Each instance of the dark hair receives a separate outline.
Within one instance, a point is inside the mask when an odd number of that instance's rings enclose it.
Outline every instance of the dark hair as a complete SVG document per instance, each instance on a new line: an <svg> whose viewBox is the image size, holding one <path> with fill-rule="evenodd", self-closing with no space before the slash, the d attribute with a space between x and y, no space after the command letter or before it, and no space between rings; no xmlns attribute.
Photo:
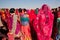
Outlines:
<svg viewBox="0 0 60 40"><path fill-rule="evenodd" d="M27 11L24 7L24 10L23 8L24 12Z"/></svg>
<svg viewBox="0 0 60 40"><path fill-rule="evenodd" d="M53 10L55 9L50 9Z"/></svg>
<svg viewBox="0 0 60 40"><path fill-rule="evenodd" d="M59 6L58 8L60 8Z"/></svg>
<svg viewBox="0 0 60 40"><path fill-rule="evenodd" d="M40 8L35 8L38 9Z"/></svg>
<svg viewBox="0 0 60 40"><path fill-rule="evenodd" d="M55 11L57 11L57 8L55 8Z"/></svg>
<svg viewBox="0 0 60 40"><path fill-rule="evenodd" d="M10 11L10 13L14 13L15 9L13 8L11 8Z"/></svg>
<svg viewBox="0 0 60 40"><path fill-rule="evenodd" d="M22 12L22 9L20 8L18 9L19 13Z"/></svg>

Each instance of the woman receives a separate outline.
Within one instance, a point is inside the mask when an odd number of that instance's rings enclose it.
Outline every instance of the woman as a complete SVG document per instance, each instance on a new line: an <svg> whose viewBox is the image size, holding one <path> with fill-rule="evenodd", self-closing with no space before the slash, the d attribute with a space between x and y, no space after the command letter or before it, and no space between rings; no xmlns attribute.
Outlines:
<svg viewBox="0 0 60 40"><path fill-rule="evenodd" d="M57 25L57 8L55 8L51 10L54 15L53 27L52 32L52 38L55 40L56 40L57 30L58 32Z"/></svg>
<svg viewBox="0 0 60 40"><path fill-rule="evenodd" d="M7 38L7 33L9 32L7 24L3 19L1 13L0 14L0 40L4 39L3 38ZM6 40L7 39L5 39L5 40Z"/></svg>
<svg viewBox="0 0 60 40"><path fill-rule="evenodd" d="M53 19L54 17L52 13L46 4L44 4L40 10L35 20L34 21L33 26L34 24L34 28L37 34L37 38L39 39L36 40L52 40L50 39L51 37L52 30L53 24Z"/></svg>
<svg viewBox="0 0 60 40"><path fill-rule="evenodd" d="M58 15L57 22L57 26L58 32L57 30L56 40L60 40L60 6L57 14Z"/></svg>
<svg viewBox="0 0 60 40"><path fill-rule="evenodd" d="M18 15L15 14L15 9L13 8L10 9L10 14L11 14L9 18L8 17L8 21L9 25L8 24L9 28L9 32L8 37L9 35L9 40L14 40L15 37L19 37L20 35L19 36L20 30L20 25L18 19ZM10 39L10 37L11 37L11 38Z"/></svg>
<svg viewBox="0 0 60 40"><path fill-rule="evenodd" d="M36 16L37 15L39 11L39 8L36 8L35 11Z"/></svg>
<svg viewBox="0 0 60 40"><path fill-rule="evenodd" d="M30 26L31 32L32 40L37 40L37 36L35 31L33 27L34 18L35 20L38 13L36 15L36 10L31 9L30 11L29 9L28 15L29 13L29 18Z"/></svg>
<svg viewBox="0 0 60 40"><path fill-rule="evenodd" d="M22 13L20 17L21 22L22 26L21 27L22 35L22 39L20 40L32 40L31 37L30 31L29 20L29 16L26 11L26 9L24 9L23 8Z"/></svg>

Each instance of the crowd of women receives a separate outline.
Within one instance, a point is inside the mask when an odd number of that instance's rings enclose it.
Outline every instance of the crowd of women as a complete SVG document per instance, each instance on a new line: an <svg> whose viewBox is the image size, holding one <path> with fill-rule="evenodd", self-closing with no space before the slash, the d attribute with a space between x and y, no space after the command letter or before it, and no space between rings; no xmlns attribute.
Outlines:
<svg viewBox="0 0 60 40"><path fill-rule="evenodd" d="M60 36L60 30L59 32L60 28L60 24L59 26L60 22L60 7L58 8L59 10L55 9L57 8L51 10L45 3L40 9L38 8L29 10L24 8L23 10L22 8L16 9L12 8L10 9L4 8L6 9L0 9L0 40L59 40ZM58 25L57 26L57 24L58 24Z"/></svg>

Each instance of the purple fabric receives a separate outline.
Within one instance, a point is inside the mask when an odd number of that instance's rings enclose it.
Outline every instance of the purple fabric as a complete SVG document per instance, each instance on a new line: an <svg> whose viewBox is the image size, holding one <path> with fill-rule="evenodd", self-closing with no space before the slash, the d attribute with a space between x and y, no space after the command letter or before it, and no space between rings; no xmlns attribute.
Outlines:
<svg viewBox="0 0 60 40"><path fill-rule="evenodd" d="M15 34L18 34L20 30L20 24L21 23L17 22Z"/></svg>
<svg viewBox="0 0 60 40"><path fill-rule="evenodd" d="M11 16L7 19L8 25L8 27L10 31L12 30L13 18L13 16ZM18 34L20 30L20 24L17 20L16 31L15 29L15 34Z"/></svg>
<svg viewBox="0 0 60 40"><path fill-rule="evenodd" d="M9 19L9 30L12 30L12 24L13 20L11 16Z"/></svg>

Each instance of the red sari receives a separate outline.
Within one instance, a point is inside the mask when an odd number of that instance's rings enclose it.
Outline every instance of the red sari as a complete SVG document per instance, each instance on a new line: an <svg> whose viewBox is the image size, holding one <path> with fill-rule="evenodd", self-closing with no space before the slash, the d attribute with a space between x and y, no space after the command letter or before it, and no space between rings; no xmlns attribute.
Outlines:
<svg viewBox="0 0 60 40"><path fill-rule="evenodd" d="M37 37L38 39L37 40L51 40L52 27L53 27L53 18L55 17L53 15L51 11L49 10L47 5L44 4L42 7L42 9L41 8L35 20L34 21L33 25L34 25L34 28L37 34ZM47 11L44 13L44 10ZM45 10L45 9L47 9L47 10ZM46 8L45 8L46 5ZM45 9L44 8L45 8Z"/></svg>
<svg viewBox="0 0 60 40"><path fill-rule="evenodd" d="M10 25L11 27L9 20L10 22L9 17L11 16L9 12L9 9L5 9L5 13L7 25L8 25L8 29L10 29Z"/></svg>

